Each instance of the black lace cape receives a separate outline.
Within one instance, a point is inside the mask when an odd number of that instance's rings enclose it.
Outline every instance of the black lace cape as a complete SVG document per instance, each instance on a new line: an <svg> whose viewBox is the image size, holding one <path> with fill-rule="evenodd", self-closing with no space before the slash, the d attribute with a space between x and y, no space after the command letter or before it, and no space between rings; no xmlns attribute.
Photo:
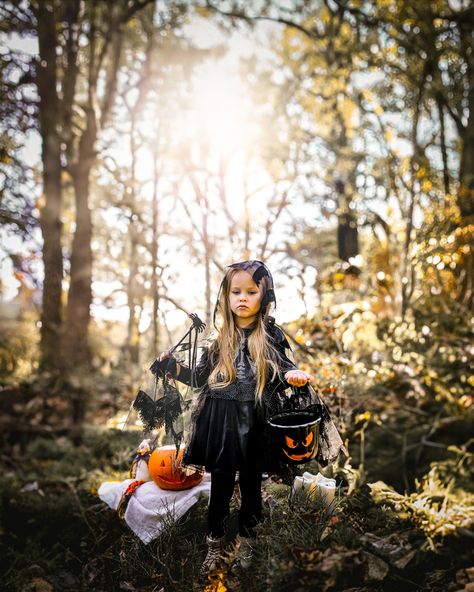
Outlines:
<svg viewBox="0 0 474 592"><path fill-rule="evenodd" d="M266 329L279 356L279 374L268 381L262 396L262 404L256 403L255 408L257 419L263 430L262 445L269 445L269 432L266 421L275 414L291 409L303 409L311 406L317 409L321 416L319 446L317 460L323 467L335 460L341 450L347 455L342 440L326 406L322 401L317 393L309 384L305 387L293 390L284 379L284 374L289 370L296 369L296 365L292 360L291 348L283 331L275 322L274 317L269 317L266 322ZM192 387L195 391L196 397L191 414L190 423L185 440L186 449L193 440L199 416L207 397L212 397L213 393L207 382L210 374L216 362L210 346L203 348L203 352L194 370L182 365L177 380ZM252 383L247 382L242 384L235 384L226 389L226 395L235 398L248 396L249 388ZM264 469L277 474L283 467L267 463ZM187 456L185 452L182 464L203 470L203 466L197 466L187 462ZM255 391L255 382L251 388Z"/></svg>

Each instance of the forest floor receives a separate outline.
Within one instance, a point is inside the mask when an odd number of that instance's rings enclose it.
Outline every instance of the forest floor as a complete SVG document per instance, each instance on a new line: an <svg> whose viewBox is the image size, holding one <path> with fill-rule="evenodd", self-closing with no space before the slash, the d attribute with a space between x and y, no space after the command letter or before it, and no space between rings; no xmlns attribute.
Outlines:
<svg viewBox="0 0 474 592"><path fill-rule="evenodd" d="M377 592L381 591L472 592L474 588L474 568L472 558L473 485L471 480L473 455L465 445L473 429L472 419L436 415L436 410L386 398L383 403L366 400L360 410L371 409L370 414L360 413L347 436L352 457L341 461L333 471L340 486L333 513L316 501L301 500L289 505L290 484L271 476L264 482L264 519L259 528L254 564L238 581L225 572L205 582L199 578L199 568L205 554L206 500L202 498L180 521L169 521L158 539L145 546L118 516L98 498L97 489L103 481L124 480L141 433L104 427L106 418L111 416L113 396L105 383L81 430L71 429L69 419L77 393L51 390L39 383L4 387L0 400L2 442L0 487L1 511L0 552L2 589L14 592L118 591L165 592L195 590L223 592L227 590L264 591L320 591ZM234 499L228 536L235 534L237 503ZM301 467L301 471L319 472L316 463ZM383 422L368 422L372 416L383 417ZM427 421L436 416L436 424Z"/></svg>

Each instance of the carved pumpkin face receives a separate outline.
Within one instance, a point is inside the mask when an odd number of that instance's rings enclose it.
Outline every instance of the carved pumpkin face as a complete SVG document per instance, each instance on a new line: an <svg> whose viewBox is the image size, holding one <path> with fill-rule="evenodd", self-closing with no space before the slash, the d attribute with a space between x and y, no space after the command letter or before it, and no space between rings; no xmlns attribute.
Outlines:
<svg viewBox="0 0 474 592"><path fill-rule="evenodd" d="M311 460L316 456L318 449L318 439L320 418L309 413L301 412L295 413L283 413L273 417L269 421L272 431L272 437L274 450L282 462L289 464L300 464L305 463Z"/></svg>
<svg viewBox="0 0 474 592"><path fill-rule="evenodd" d="M291 436L286 434L284 437L285 445L282 449L284 454L293 461L304 462L311 459L316 447L316 439L313 431L310 431L303 435L302 440L298 440ZM301 436L298 434L297 438Z"/></svg>
<svg viewBox="0 0 474 592"><path fill-rule="evenodd" d="M177 461L176 460L176 447L173 445L158 448L153 451L149 459L148 468L151 476L155 482L161 489L170 490L185 490L199 484L202 480L203 474L197 471L188 475L181 467L181 462L185 447L181 447L179 451Z"/></svg>

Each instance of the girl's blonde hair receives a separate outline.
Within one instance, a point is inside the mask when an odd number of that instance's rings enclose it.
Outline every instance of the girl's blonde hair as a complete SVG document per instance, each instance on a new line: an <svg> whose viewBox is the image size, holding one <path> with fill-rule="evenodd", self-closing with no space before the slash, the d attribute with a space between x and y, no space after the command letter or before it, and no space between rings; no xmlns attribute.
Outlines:
<svg viewBox="0 0 474 592"><path fill-rule="evenodd" d="M229 295L232 279L241 270L233 268L227 271L222 284L217 308L220 312L220 324L217 337L212 346L211 350L216 356L217 362L209 377L209 385L214 388L224 388L236 380L235 360L243 337L243 332L235 325L234 316L229 303ZM248 348L256 369L256 399L259 404L269 377L273 380L277 375L279 370L278 361L279 357L278 353L272 344L266 328L265 320L267 319L269 306L265 306L265 310L261 309L257 317L256 325L248 339Z"/></svg>

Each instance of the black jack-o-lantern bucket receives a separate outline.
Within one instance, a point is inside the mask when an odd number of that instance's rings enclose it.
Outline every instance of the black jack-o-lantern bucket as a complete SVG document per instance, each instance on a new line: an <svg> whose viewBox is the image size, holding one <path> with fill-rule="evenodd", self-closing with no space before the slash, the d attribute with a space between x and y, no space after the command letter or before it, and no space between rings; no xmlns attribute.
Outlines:
<svg viewBox="0 0 474 592"><path fill-rule="evenodd" d="M270 433L272 452L276 459L286 464L295 465L306 463L315 458L318 451L318 439L321 416L314 412L300 410L280 413L273 416L266 421L270 427Z"/></svg>

